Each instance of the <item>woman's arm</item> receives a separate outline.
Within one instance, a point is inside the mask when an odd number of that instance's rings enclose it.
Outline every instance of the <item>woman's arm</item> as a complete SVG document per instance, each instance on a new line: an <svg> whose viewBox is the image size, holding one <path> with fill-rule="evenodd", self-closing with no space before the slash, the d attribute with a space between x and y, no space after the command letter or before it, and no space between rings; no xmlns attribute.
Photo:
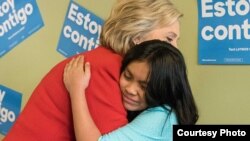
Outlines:
<svg viewBox="0 0 250 141"><path fill-rule="evenodd" d="M74 127L75 131L76 140L79 141L97 141L101 134L99 130L96 126L92 118L88 109L88 108L85 95L85 90L88 86L90 78L91 73L90 70L90 64L84 62L84 57L82 56L78 56L77 58L73 58L66 66L64 72L64 83L70 95L71 101L72 110Z"/></svg>

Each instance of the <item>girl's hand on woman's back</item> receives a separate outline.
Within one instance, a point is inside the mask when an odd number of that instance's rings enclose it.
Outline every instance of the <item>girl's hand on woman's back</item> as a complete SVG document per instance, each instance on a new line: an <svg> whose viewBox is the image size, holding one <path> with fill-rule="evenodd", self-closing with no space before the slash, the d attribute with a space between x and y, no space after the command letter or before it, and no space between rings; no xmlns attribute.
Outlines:
<svg viewBox="0 0 250 141"><path fill-rule="evenodd" d="M91 74L90 70L90 66L89 62L84 63L84 56L78 56L77 58L73 58L68 64L66 64L64 71L64 76L63 74L64 79L63 80L66 88L70 94L71 98L75 94L84 92L85 90L88 86Z"/></svg>

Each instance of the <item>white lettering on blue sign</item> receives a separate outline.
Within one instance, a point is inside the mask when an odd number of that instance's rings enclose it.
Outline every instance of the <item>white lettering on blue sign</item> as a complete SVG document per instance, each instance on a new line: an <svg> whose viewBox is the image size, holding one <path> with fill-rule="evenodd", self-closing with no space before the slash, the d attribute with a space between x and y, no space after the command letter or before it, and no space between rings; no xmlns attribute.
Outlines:
<svg viewBox="0 0 250 141"><path fill-rule="evenodd" d="M4 14L8 13L11 7L12 10L15 10L15 7L14 0L8 0L4 2L0 5L0 17L4 16Z"/></svg>
<svg viewBox="0 0 250 141"><path fill-rule="evenodd" d="M93 22L90 18L90 14L89 13L85 15L82 13L78 11L78 7L79 8L76 4L72 3L68 14L68 19L69 19L77 24L77 25L82 26L83 26L84 29L90 31L91 34L96 34L97 32L99 37L101 33L101 28L102 26L98 24L94 21Z"/></svg>
<svg viewBox="0 0 250 141"><path fill-rule="evenodd" d="M20 93L13 90L4 86L0 85L0 133L4 135L6 135L15 121L18 116L20 112L21 104L21 97L22 97Z"/></svg>
<svg viewBox="0 0 250 141"><path fill-rule="evenodd" d="M31 3L27 3L24 7L18 10L15 9L15 5L14 0L7 0L7 1L2 3L2 5L0 5L0 17L2 17L7 13L9 13L8 16L7 20L6 20L1 23L0 24L0 37L9 32L11 29L15 27L19 24L24 25L28 22L27 21L28 16L32 14L33 12L33 7ZM12 12L8 12L11 10L12 10Z"/></svg>
<svg viewBox="0 0 250 141"><path fill-rule="evenodd" d="M0 90L0 122L8 122L6 121L14 122L16 118L16 117L13 111L10 111L4 107L2 107L2 103L5 96L5 91Z"/></svg>
<svg viewBox="0 0 250 141"><path fill-rule="evenodd" d="M72 1L69 5L67 13L65 17L65 21L62 30L60 38L58 45L57 50L65 56L68 57L82 52L89 51L99 46L99 38L101 33L103 22L103 20L91 12L80 5Z"/></svg>
<svg viewBox="0 0 250 141"><path fill-rule="evenodd" d="M250 5L249 1L245 0L234 1L232 0L226 0L225 2L221 2L221 1L213 3L213 0L202 0L201 2L202 10L201 12L202 18L211 18L216 17L218 18L226 16L231 16L229 17L238 16L244 16L250 13ZM214 39L214 38L218 40L226 40L224 39L233 40L250 39L249 28L250 30L250 25L248 19L245 19L242 24L232 24L225 26L227 25L218 25L214 27L208 25L203 27L201 31L201 35L204 40L209 41Z"/></svg>
<svg viewBox="0 0 250 141"><path fill-rule="evenodd" d="M203 0L201 1L202 11L202 18L210 18L215 16L218 17L222 17L226 15L227 14L230 16L234 16L238 15L242 16L247 15L250 11L250 6L249 1L245 0L236 0L238 1L231 0L227 0L224 2L218 1L220 2L211 3L214 1L212 0Z"/></svg>
<svg viewBox="0 0 250 141"><path fill-rule="evenodd" d="M1 104L5 95L5 91L2 91L0 88L0 104Z"/></svg>
<svg viewBox="0 0 250 141"><path fill-rule="evenodd" d="M71 39L73 43L78 44L78 46L82 47L85 50L91 50L91 48L95 47L95 43L93 38L89 39L83 35L78 32L79 31L73 30L72 29L70 26L65 26L63 30L64 35L66 38L70 38Z"/></svg>

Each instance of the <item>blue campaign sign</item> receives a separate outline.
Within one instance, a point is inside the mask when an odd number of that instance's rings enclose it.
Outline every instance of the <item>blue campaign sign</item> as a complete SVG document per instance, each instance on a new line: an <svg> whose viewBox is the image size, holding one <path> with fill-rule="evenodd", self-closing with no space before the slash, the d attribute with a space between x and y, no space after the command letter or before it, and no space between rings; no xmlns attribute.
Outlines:
<svg viewBox="0 0 250 141"><path fill-rule="evenodd" d="M3 133L1 134L6 135L12 126L19 114L20 113L22 96L21 93L15 91L11 89L4 86L0 85L0 133Z"/></svg>
<svg viewBox="0 0 250 141"><path fill-rule="evenodd" d="M250 15L250 1L242 0L197 0L198 4L199 29L198 30L198 60L199 64L250 64L250 43L249 45L250 33L249 31L250 27L249 21Z"/></svg>
<svg viewBox="0 0 250 141"><path fill-rule="evenodd" d="M78 4L72 1L71 1L69 5L65 20L60 37L57 49L57 51L66 57L69 57L79 53L91 50L95 48L99 45L99 39L103 22L103 20Z"/></svg>
<svg viewBox="0 0 250 141"><path fill-rule="evenodd" d="M37 4L35 0L1 0L0 3L0 54L0 58L22 41L28 37L33 33L39 29L44 25Z"/></svg>

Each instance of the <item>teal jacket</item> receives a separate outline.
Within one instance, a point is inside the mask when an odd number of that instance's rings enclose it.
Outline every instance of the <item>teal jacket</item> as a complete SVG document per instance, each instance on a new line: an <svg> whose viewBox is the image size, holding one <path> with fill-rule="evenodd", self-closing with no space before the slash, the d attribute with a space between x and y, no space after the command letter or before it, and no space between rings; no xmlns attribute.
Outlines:
<svg viewBox="0 0 250 141"><path fill-rule="evenodd" d="M154 107L156 108L151 108L144 111L133 120L133 121L126 125L122 127L100 137L98 141L172 141L173 139L173 125L174 125L178 124L176 116L174 112L169 113L169 111L164 109L161 107Z"/></svg>

